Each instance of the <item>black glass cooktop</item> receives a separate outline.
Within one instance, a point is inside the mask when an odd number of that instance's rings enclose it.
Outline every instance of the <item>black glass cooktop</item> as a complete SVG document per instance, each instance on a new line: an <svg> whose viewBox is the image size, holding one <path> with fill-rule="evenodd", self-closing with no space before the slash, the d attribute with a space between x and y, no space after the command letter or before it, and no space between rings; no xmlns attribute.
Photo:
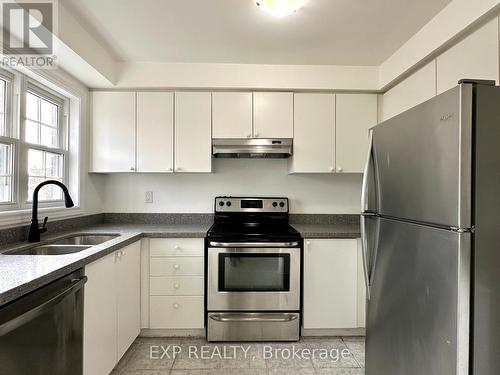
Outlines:
<svg viewBox="0 0 500 375"><path fill-rule="evenodd" d="M280 242L296 241L301 239L299 232L287 223L263 222L245 222L247 223L237 222L233 223L229 222L215 222L209 230L207 234L209 239L218 240L223 240L229 242L251 242L255 241L271 242L275 241Z"/></svg>

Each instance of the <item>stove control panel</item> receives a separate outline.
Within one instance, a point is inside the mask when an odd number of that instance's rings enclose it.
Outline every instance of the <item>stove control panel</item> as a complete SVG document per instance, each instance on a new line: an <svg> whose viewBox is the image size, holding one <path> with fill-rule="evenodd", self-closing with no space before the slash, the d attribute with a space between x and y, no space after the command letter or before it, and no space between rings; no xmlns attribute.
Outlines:
<svg viewBox="0 0 500 375"><path fill-rule="evenodd" d="M244 197L246 198L238 197L217 197L215 200L215 212L233 212L266 213L288 213L288 198L256 198Z"/></svg>

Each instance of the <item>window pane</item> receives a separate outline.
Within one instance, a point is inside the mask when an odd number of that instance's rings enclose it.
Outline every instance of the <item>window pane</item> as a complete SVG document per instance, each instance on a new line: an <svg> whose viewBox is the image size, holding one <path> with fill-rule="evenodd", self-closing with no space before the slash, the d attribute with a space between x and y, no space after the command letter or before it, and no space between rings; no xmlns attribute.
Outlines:
<svg viewBox="0 0 500 375"><path fill-rule="evenodd" d="M34 189L40 183L46 180L56 180L62 182L63 180L63 155L34 149L30 149L28 152L28 172L29 176L28 181L28 200L31 201ZM53 185L49 185L42 188L39 193L39 201L54 200L60 200L63 198L61 189L58 187Z"/></svg>
<svg viewBox="0 0 500 375"><path fill-rule="evenodd" d="M5 104L6 96L6 81L0 79L0 136L5 136L6 134L5 120L5 116L6 102Z"/></svg>
<svg viewBox="0 0 500 375"><path fill-rule="evenodd" d="M12 182L13 181L12 174L12 146L8 144L0 144L0 203L6 203L12 201Z"/></svg>
<svg viewBox="0 0 500 375"><path fill-rule="evenodd" d="M57 128L55 128L48 126L44 125L40 125L41 129L41 137L40 144L50 147L56 147L58 146L57 137Z"/></svg>
<svg viewBox="0 0 500 375"><path fill-rule="evenodd" d="M11 202L12 192L12 177L1 177L0 175L0 203L6 203Z"/></svg>
<svg viewBox="0 0 500 375"><path fill-rule="evenodd" d="M42 99L41 102L41 122L44 124L49 125L57 128L58 109L57 105Z"/></svg>
<svg viewBox="0 0 500 375"><path fill-rule="evenodd" d="M39 142L39 129L40 125L38 123L28 120L26 120L25 133L25 139L26 141L31 143L38 144Z"/></svg>
<svg viewBox="0 0 500 375"><path fill-rule="evenodd" d="M29 92L27 92L26 97L26 118L31 119L37 121L39 121L39 98L35 95Z"/></svg>
<svg viewBox="0 0 500 375"><path fill-rule="evenodd" d="M44 152L38 150L30 149L28 152L28 172L29 176L36 176L45 177L44 158Z"/></svg>

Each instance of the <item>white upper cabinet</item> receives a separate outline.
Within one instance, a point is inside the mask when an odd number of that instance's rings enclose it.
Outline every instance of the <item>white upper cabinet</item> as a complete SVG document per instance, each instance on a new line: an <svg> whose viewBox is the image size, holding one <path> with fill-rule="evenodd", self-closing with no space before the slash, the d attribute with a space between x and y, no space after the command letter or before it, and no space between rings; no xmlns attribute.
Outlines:
<svg viewBox="0 0 500 375"><path fill-rule="evenodd" d="M137 172L144 172L165 173L173 172L173 141L174 101L172 92L137 92Z"/></svg>
<svg viewBox="0 0 500 375"><path fill-rule="evenodd" d="M330 173L335 171L335 94L329 94L301 93L294 95L294 146L293 155L290 160L290 173Z"/></svg>
<svg viewBox="0 0 500 375"><path fill-rule="evenodd" d="M499 76L498 20L497 17L464 39L437 58L437 94L441 93L457 85L458 81L465 78L476 79L484 79L495 80L498 84Z"/></svg>
<svg viewBox="0 0 500 375"><path fill-rule="evenodd" d="M211 92L175 92L175 172L211 172Z"/></svg>
<svg viewBox="0 0 500 375"><path fill-rule="evenodd" d="M294 110L293 93L289 92L253 92L253 110L254 138L293 138L293 116Z"/></svg>
<svg viewBox="0 0 500 375"><path fill-rule="evenodd" d="M136 108L136 92L92 92L92 144L91 148L92 152L92 157L90 171L95 172L131 172L135 171L135 130Z"/></svg>
<svg viewBox="0 0 500 375"><path fill-rule="evenodd" d="M391 89L383 95L382 116L384 121L411 108L435 96L436 94L436 65L434 60Z"/></svg>
<svg viewBox="0 0 500 375"><path fill-rule="evenodd" d="M367 154L369 129L377 124L377 95L369 94L336 94L336 171L339 173L362 173L364 168Z"/></svg>
<svg viewBox="0 0 500 375"><path fill-rule="evenodd" d="M214 92L212 95L212 120L213 138L252 138L252 92Z"/></svg>

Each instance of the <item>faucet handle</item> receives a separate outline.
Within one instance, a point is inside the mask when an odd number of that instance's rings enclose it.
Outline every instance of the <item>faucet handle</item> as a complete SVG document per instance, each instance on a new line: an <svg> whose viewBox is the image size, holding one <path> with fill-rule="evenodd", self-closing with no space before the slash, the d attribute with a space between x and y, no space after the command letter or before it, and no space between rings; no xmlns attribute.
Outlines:
<svg viewBox="0 0 500 375"><path fill-rule="evenodd" d="M46 225L48 220L48 217L45 217L43 223L42 227L39 230L40 233L43 233L47 231Z"/></svg>

